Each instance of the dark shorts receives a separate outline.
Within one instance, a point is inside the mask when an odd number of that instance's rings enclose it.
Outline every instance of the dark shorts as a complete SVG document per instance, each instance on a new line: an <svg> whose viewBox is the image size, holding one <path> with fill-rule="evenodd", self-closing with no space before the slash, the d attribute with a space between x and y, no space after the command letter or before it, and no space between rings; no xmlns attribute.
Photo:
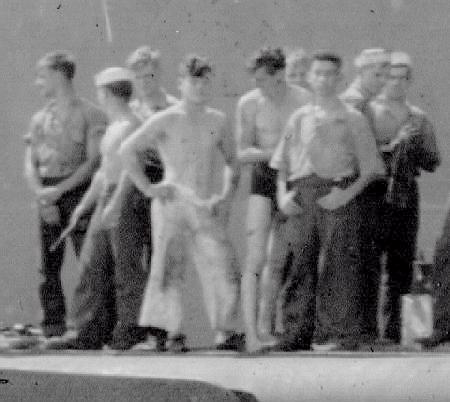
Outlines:
<svg viewBox="0 0 450 402"><path fill-rule="evenodd" d="M260 196L268 198L272 201L274 207L276 207L276 197L277 187L276 183L277 179L277 170L270 168L267 162L259 162L254 164L252 173L250 194L260 195Z"/></svg>

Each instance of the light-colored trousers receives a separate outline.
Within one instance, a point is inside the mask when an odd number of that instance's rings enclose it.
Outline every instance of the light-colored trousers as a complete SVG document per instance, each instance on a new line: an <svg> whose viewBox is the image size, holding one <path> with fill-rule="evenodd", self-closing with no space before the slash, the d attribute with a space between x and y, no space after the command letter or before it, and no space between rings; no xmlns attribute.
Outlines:
<svg viewBox="0 0 450 402"><path fill-rule="evenodd" d="M212 329L220 331L234 330L234 323L237 310L239 283L236 259L223 222L219 217L212 216L208 209L191 203L178 195L174 200L166 201L154 199L152 203L152 238L153 250L150 274L141 308L139 325L144 326L153 326L165 329L170 333L179 333L182 322L182 287L187 263L193 262L200 279L204 300Z"/></svg>

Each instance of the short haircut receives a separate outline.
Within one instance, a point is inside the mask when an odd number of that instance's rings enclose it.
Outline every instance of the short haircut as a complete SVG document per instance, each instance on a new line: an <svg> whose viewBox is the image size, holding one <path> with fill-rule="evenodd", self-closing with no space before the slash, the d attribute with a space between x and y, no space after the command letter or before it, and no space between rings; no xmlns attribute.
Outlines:
<svg viewBox="0 0 450 402"><path fill-rule="evenodd" d="M299 48L293 50L289 52L286 58L286 64L289 65L293 65L299 63L303 64L309 67L309 66L311 62L311 58L308 54L304 49Z"/></svg>
<svg viewBox="0 0 450 402"><path fill-rule="evenodd" d="M188 54L180 65L179 72L181 76L186 77L184 76L196 77L200 78L205 76L213 71L212 65L206 57L195 55L197 54Z"/></svg>
<svg viewBox="0 0 450 402"><path fill-rule="evenodd" d="M160 67L160 60L161 56L159 50L154 50L147 46L141 46L134 51L130 54L126 61L126 66L130 69L134 71L138 70L147 66L150 65L156 68Z"/></svg>
<svg viewBox="0 0 450 402"><path fill-rule="evenodd" d="M335 65L337 71L340 71L342 67L343 62L341 57L335 53L327 51L318 51L313 54L311 60L312 62L317 61L324 61L329 62Z"/></svg>
<svg viewBox="0 0 450 402"><path fill-rule="evenodd" d="M109 84L104 85L103 88L105 88L110 91L112 95L123 100L124 102L128 103L130 100L132 96L133 92L133 85L131 81L125 80L123 81L119 81L113 82Z"/></svg>
<svg viewBox="0 0 450 402"><path fill-rule="evenodd" d="M63 74L67 80L71 80L75 77L76 67L75 59L73 55L67 52L63 51L56 51L45 54L38 62L38 67L45 67L59 72Z"/></svg>
<svg viewBox="0 0 450 402"><path fill-rule="evenodd" d="M254 73L259 69L263 67L265 68L268 74L273 75L279 71L285 69L286 65L286 57L284 52L281 47L273 48L268 47L264 47L259 50L252 56L247 64L247 68L249 72Z"/></svg>

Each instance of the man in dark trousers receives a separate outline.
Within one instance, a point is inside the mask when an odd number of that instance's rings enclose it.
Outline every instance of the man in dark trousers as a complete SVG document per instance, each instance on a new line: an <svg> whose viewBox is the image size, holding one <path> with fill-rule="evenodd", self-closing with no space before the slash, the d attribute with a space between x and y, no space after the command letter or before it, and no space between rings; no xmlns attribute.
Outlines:
<svg viewBox="0 0 450 402"><path fill-rule="evenodd" d="M49 102L33 116L28 134L26 136L25 176L37 202L40 219L40 229L42 260L41 269L42 281L39 288L40 301L43 311L42 329L45 337L62 336L66 330L66 309L61 280L61 269L63 262L65 247L65 241L60 242L56 248L52 248L68 223L72 212L82 197L99 162L99 142L107 123L106 115L91 103L81 98L76 94L73 84L76 66L72 55L64 52L54 52L45 55L37 64L37 74L36 83L42 95ZM70 235L75 253L79 256L87 225L87 218L80 221Z"/></svg>
<svg viewBox="0 0 450 402"><path fill-rule="evenodd" d="M296 111L290 118L284 135L271 159L270 166L278 171L277 190L278 207L289 217L288 223L294 226L297 233L292 237L294 261L286 282L283 310L283 321L285 332L276 348L285 351L310 349L314 333L317 343L328 343L331 348L354 349L361 338L360 301L361 264L359 244L360 213L357 197L379 170L376 145L367 123L361 113L342 102L336 93L337 87L342 77L342 59L333 53L319 52L313 56L309 76L309 80L313 93L313 101ZM323 252L323 263L319 271L319 254Z"/></svg>
<svg viewBox="0 0 450 402"><path fill-rule="evenodd" d="M416 244L419 221L419 193L416 179L422 170L432 172L440 165L440 157L433 128L426 114L421 110L407 101L407 93L412 81L412 68L410 56L402 52L392 52L390 72L382 94L370 105L373 118L373 127L378 148L385 162L387 173L387 188L384 205L383 248L386 253L386 264L385 269L388 277L384 312L386 324L384 338L398 344L401 337L401 296L409 292L413 275L413 264L416 254Z"/></svg>
<svg viewBox="0 0 450 402"><path fill-rule="evenodd" d="M367 342L374 342L378 337L378 326L377 322L378 300L381 272L381 258L382 250L380 242L381 238L380 233L383 203L387 184L384 176L380 176L369 184L358 197L364 218L361 224L361 254L363 279L361 283L363 287L364 301L361 305L362 310L363 336ZM381 91L385 84L389 72L390 58L390 53L380 47L371 49L364 49L355 59L354 63L357 70L357 76L340 97L344 102L360 111L366 118L372 128L372 118L369 105ZM378 162L382 164L381 157Z"/></svg>

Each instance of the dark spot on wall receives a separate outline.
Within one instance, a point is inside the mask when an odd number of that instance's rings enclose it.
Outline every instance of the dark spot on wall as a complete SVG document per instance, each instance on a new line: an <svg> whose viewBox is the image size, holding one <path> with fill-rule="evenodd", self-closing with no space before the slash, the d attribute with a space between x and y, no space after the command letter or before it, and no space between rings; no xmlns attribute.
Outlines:
<svg viewBox="0 0 450 402"><path fill-rule="evenodd" d="M60 8L61 10L62 4L61 3L56 7L58 11Z"/></svg>
<svg viewBox="0 0 450 402"><path fill-rule="evenodd" d="M374 9L370 9L370 13L374 14L375 12L375 10Z"/></svg>

